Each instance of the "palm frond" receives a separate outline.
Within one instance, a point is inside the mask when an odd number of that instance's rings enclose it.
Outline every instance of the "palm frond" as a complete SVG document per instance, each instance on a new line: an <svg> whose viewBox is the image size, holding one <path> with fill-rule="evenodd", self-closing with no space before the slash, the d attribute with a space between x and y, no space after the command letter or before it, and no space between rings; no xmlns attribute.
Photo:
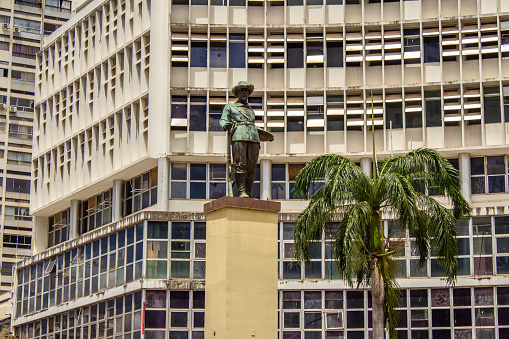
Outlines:
<svg viewBox="0 0 509 339"><path fill-rule="evenodd" d="M456 238L457 233L456 224L456 220L452 212L447 209L434 199L424 195L419 195L419 204L423 212L424 221L428 225L429 229L428 233L433 242L433 249L438 257L438 261L444 268L448 276L448 282L452 283L455 279L458 261L456 256L458 249Z"/></svg>
<svg viewBox="0 0 509 339"><path fill-rule="evenodd" d="M373 212L371 207L367 202L363 201L356 204L349 212L344 215L343 219L339 225L336 235L334 250L334 257L338 262L338 268L350 285L354 284L352 279L356 276L358 285L362 284L369 275L369 252L366 241L366 225L370 225L373 221Z"/></svg>
<svg viewBox="0 0 509 339"><path fill-rule="evenodd" d="M397 173L407 177L413 184L418 185L426 189L436 187L440 187L451 200L453 207L453 214L456 219L469 215L471 210L468 203L461 194L461 185L459 171L454 168L450 162L443 157L435 149L420 148L405 155L389 158L380 165L382 172Z"/></svg>

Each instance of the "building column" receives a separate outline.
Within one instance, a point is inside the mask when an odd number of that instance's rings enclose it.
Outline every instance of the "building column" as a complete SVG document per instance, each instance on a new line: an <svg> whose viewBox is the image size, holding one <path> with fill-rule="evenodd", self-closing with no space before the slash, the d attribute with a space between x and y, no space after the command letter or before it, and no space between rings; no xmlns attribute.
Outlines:
<svg viewBox="0 0 509 339"><path fill-rule="evenodd" d="M80 234L79 229L79 218L80 200L71 200L70 208L69 233L69 240L77 239L78 238Z"/></svg>
<svg viewBox="0 0 509 339"><path fill-rule="evenodd" d="M47 217L33 216L33 226L34 228L32 244L33 246L33 255L40 253L48 248L48 242L49 222Z"/></svg>
<svg viewBox="0 0 509 339"><path fill-rule="evenodd" d="M112 222L115 222L121 220L123 216L122 215L123 193L123 191L124 181L120 179L117 179L113 181L112 198Z"/></svg>
<svg viewBox="0 0 509 339"><path fill-rule="evenodd" d="M272 168L271 160L267 159L264 159L260 161L260 199L263 200L271 200L271 180L272 182L271 173L271 166Z"/></svg>
<svg viewBox="0 0 509 339"><path fill-rule="evenodd" d="M370 157L364 157L360 159L360 166L365 173L369 176L371 176L372 172L372 158Z"/></svg>
<svg viewBox="0 0 509 339"><path fill-rule="evenodd" d="M464 198L471 204L471 176L470 153L459 153L458 157L460 177L461 183L461 192Z"/></svg>
<svg viewBox="0 0 509 339"><path fill-rule="evenodd" d="M157 200L158 210L165 211L169 211L169 159L166 157L158 158L158 172L157 186L158 184L157 191Z"/></svg>

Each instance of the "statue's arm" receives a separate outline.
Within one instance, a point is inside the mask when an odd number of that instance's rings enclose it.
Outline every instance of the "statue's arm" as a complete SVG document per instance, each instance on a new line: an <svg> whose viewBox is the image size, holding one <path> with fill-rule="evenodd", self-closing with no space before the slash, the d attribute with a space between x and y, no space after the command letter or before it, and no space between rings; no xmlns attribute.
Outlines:
<svg viewBox="0 0 509 339"><path fill-rule="evenodd" d="M232 125L232 123L230 117L230 108L228 104L224 107L222 115L219 121L220 126L225 130L225 131L230 129Z"/></svg>

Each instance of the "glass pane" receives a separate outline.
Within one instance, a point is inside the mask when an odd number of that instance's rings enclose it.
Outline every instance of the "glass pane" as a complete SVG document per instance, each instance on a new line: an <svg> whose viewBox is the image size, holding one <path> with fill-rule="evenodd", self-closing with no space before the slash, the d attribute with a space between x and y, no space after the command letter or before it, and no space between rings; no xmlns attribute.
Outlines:
<svg viewBox="0 0 509 339"><path fill-rule="evenodd" d="M496 258L497 272L499 274L509 274L509 257L498 257Z"/></svg>
<svg viewBox="0 0 509 339"><path fill-rule="evenodd" d="M472 177L471 180L471 190L472 194L484 194L485 192L485 178L483 177Z"/></svg>
<svg viewBox="0 0 509 339"><path fill-rule="evenodd" d="M488 179L488 192L491 193L498 193L505 192L505 177L506 176L503 175L499 176L489 176Z"/></svg>
<svg viewBox="0 0 509 339"><path fill-rule="evenodd" d="M509 217L505 216L503 217L495 217L495 234L509 234Z"/></svg>
<svg viewBox="0 0 509 339"><path fill-rule="evenodd" d="M284 261L283 264L283 279L301 279L301 267L299 263L298 262Z"/></svg>
<svg viewBox="0 0 509 339"><path fill-rule="evenodd" d="M149 279L166 279L168 278L167 273L167 261L157 261L147 260L147 268L146 277Z"/></svg>
<svg viewBox="0 0 509 339"><path fill-rule="evenodd" d="M509 253L509 237L505 238L498 238L496 239L497 243L497 253Z"/></svg>
<svg viewBox="0 0 509 339"><path fill-rule="evenodd" d="M185 164L172 163L171 166L171 179L174 180L187 180L187 165Z"/></svg>
<svg viewBox="0 0 509 339"><path fill-rule="evenodd" d="M471 301L470 290L469 288L455 288L453 291L453 298L454 306L469 306L471 305Z"/></svg>
<svg viewBox="0 0 509 339"><path fill-rule="evenodd" d="M205 279L206 263L205 261L194 261L193 264L193 278L196 279Z"/></svg>
<svg viewBox="0 0 509 339"><path fill-rule="evenodd" d="M364 311L347 311L347 328L364 328Z"/></svg>
<svg viewBox="0 0 509 339"><path fill-rule="evenodd" d="M206 182L191 182L190 185L190 199L206 199Z"/></svg>
<svg viewBox="0 0 509 339"><path fill-rule="evenodd" d="M190 278L190 262L188 261L171 261L171 278Z"/></svg>
<svg viewBox="0 0 509 339"><path fill-rule="evenodd" d="M478 237L473 239L473 249L474 255L479 255L492 254L492 241L491 237Z"/></svg>
<svg viewBox="0 0 509 339"><path fill-rule="evenodd" d="M286 328L299 328L300 326L300 313L298 312L284 312L283 315L283 327Z"/></svg>
<svg viewBox="0 0 509 339"><path fill-rule="evenodd" d="M166 326L166 311L164 310L145 310L145 327L148 328L165 328Z"/></svg>
<svg viewBox="0 0 509 339"><path fill-rule="evenodd" d="M469 243L469 238L457 238L458 250L458 255L468 255L470 254Z"/></svg>
<svg viewBox="0 0 509 339"><path fill-rule="evenodd" d="M188 222L172 222L172 239L190 239L191 231L191 224Z"/></svg>
<svg viewBox="0 0 509 339"><path fill-rule="evenodd" d="M471 158L471 175L481 175L485 173L484 170L484 159L483 157L480 157L476 158Z"/></svg>
<svg viewBox="0 0 509 339"><path fill-rule="evenodd" d="M322 302L321 292L319 291L305 291L304 294L304 308L307 309L321 309L322 305L321 300Z"/></svg>
<svg viewBox="0 0 509 339"><path fill-rule="evenodd" d="M487 157L486 162L487 160L487 173L488 175L497 174L504 174L505 172L504 156L494 156L490 157Z"/></svg>
<svg viewBox="0 0 509 339"><path fill-rule="evenodd" d="M146 308L166 308L166 291L162 290L147 290L146 293Z"/></svg>
<svg viewBox="0 0 509 339"><path fill-rule="evenodd" d="M206 165L204 164L191 164L190 167L190 180L206 180Z"/></svg>
<svg viewBox="0 0 509 339"><path fill-rule="evenodd" d="M187 185L186 182L171 182L171 198L176 199L186 199L186 189Z"/></svg>
<svg viewBox="0 0 509 339"><path fill-rule="evenodd" d="M305 264L305 277L308 279L318 279L322 278L321 261L313 261Z"/></svg>
<svg viewBox="0 0 509 339"><path fill-rule="evenodd" d="M474 293L475 305L480 306L486 306L493 305L493 290L490 286L490 288L474 288Z"/></svg>
<svg viewBox="0 0 509 339"><path fill-rule="evenodd" d="M309 329L318 329L322 328L322 313L320 312L305 312L304 315L304 328Z"/></svg>

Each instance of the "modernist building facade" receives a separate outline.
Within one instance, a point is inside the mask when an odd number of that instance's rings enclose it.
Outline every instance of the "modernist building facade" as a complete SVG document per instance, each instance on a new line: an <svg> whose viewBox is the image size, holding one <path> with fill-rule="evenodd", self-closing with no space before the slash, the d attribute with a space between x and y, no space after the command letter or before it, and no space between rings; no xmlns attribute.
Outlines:
<svg viewBox="0 0 509 339"><path fill-rule="evenodd" d="M9 297L12 287L12 265L21 258L28 257L32 254L32 219L29 214L30 173L35 91L36 54L40 49L42 37L48 35L71 16L70 1L49 0L45 1L27 0L1 0L0 5L0 200L0 229L2 242L0 249L1 275L0 294L6 293ZM5 312L0 315L0 319L6 317Z"/></svg>
<svg viewBox="0 0 509 339"><path fill-rule="evenodd" d="M32 172L31 212L35 221L34 256L16 266L13 323L18 338L204 338L204 273L206 268L204 203L226 194L226 137L217 124L224 104L235 100L229 89L241 79L256 85L250 100L259 124L275 134L275 142L262 144L255 197L282 201L279 228L279 338L370 338L371 306L369 291L351 289L340 278L331 259L332 234L313 244L310 264L297 263L292 257L294 220L307 201L294 199L291 192L296 174L314 156L329 152L343 154L370 171L373 127L378 160L423 146L435 148L461 170L463 195L472 203L474 217L458 225L459 265L457 284L449 287L433 256L423 269L417 265L412 234L399 232L405 245L396 274L403 294L398 338L505 338L509 336L509 105L509 2L500 0L343 1L339 0L235 1L179 0L168 1L96 0L80 2L75 16L46 39L37 60Z"/></svg>

